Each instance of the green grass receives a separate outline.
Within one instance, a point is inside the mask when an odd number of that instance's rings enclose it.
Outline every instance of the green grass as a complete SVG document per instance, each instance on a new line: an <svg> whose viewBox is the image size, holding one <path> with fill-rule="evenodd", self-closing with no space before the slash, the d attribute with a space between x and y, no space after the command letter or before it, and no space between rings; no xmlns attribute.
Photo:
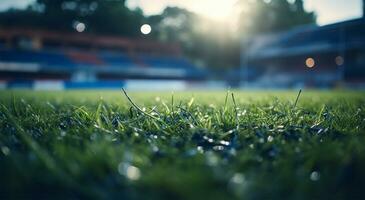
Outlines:
<svg viewBox="0 0 365 200"><path fill-rule="evenodd" d="M359 199L365 197L365 93L344 91L328 92L304 91L299 99L298 104L293 107L298 91L244 92L205 92L197 91L177 93L128 93L132 100L142 111L131 104L121 92L100 91L44 92L16 91L1 91L0 99L0 198L37 198L76 199L83 198L108 199L112 198L127 199Z"/></svg>

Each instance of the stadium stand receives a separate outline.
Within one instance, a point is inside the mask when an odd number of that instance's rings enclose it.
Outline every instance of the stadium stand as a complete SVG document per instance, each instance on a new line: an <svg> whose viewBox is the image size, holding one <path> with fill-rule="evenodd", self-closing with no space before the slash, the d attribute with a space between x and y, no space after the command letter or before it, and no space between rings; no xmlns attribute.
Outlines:
<svg viewBox="0 0 365 200"><path fill-rule="evenodd" d="M312 25L299 27L286 32L259 36L246 43L244 48L249 50L242 53L243 62L242 63L242 68L247 69L254 68L262 74L257 74L255 82L270 85L275 85L279 87L285 87L299 85L331 87L337 84L358 83L363 84L365 80L365 19L362 18L319 27ZM313 66L305 66L308 60L313 62Z"/></svg>
<svg viewBox="0 0 365 200"><path fill-rule="evenodd" d="M53 82L57 81L62 82L64 88L120 88L126 81L138 79L143 80L181 80L185 81L196 80L204 80L207 75L206 71L198 68L181 55L179 48L173 44L168 45L149 41L143 41L114 37L110 37L81 34L65 34L41 31L0 30L0 41L4 41L0 47L0 80L3 84L5 81L8 88L14 88L19 87L32 88L36 84L39 89L42 82L49 85L60 85Z"/></svg>

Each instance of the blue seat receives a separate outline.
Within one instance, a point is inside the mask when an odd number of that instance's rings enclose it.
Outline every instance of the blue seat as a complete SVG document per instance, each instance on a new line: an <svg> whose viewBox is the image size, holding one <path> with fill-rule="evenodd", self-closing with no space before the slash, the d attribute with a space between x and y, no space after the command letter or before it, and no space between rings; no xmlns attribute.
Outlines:
<svg viewBox="0 0 365 200"><path fill-rule="evenodd" d="M45 68L52 67L71 68L75 65L62 53L55 52L37 51L13 50L15 49L10 50L6 49L8 50L0 50L0 61L12 62L25 63L35 63L39 64L43 67Z"/></svg>
<svg viewBox="0 0 365 200"><path fill-rule="evenodd" d="M134 63L133 61L128 55L120 53L115 53L103 52L99 54L98 55L100 59L101 59L108 65L116 67L129 67L134 65Z"/></svg>

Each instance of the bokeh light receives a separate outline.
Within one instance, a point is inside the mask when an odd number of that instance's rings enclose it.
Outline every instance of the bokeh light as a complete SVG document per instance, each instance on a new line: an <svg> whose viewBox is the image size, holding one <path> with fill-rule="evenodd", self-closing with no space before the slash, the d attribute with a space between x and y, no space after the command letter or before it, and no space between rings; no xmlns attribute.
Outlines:
<svg viewBox="0 0 365 200"><path fill-rule="evenodd" d="M307 58L305 63L308 68L313 68L315 65L315 60L312 58Z"/></svg>
<svg viewBox="0 0 365 200"><path fill-rule="evenodd" d="M142 34L147 35L151 33L152 29L150 25L148 24L144 24L140 27L142 28L140 29Z"/></svg>
<svg viewBox="0 0 365 200"><path fill-rule="evenodd" d="M77 22L75 26L76 31L79 32L84 32L86 28L86 25L85 24L81 22Z"/></svg>

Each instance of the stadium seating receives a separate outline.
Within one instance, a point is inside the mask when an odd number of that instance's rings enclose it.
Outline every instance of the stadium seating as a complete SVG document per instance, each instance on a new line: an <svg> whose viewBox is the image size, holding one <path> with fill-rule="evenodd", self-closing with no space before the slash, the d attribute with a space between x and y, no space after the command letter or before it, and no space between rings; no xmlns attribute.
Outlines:
<svg viewBox="0 0 365 200"><path fill-rule="evenodd" d="M123 68L132 67L134 64L133 60L126 54L122 53L106 52L103 52L99 53L99 58L101 59L106 63L107 63L111 66L115 67L119 67Z"/></svg>
<svg viewBox="0 0 365 200"><path fill-rule="evenodd" d="M54 52L36 51L17 50L15 49L1 49L0 52L0 62L26 63L36 63L48 68L60 67L61 68L66 68L68 69L74 67L74 65L71 60L69 60L65 54L61 53Z"/></svg>
<svg viewBox="0 0 365 200"><path fill-rule="evenodd" d="M154 69L154 73L157 79L159 70L163 73L167 70L181 70L178 72L184 72L185 76L180 78L205 78L205 71L197 68L191 63L182 57L174 56L151 55L143 54L136 54L130 55L125 53L117 52L93 51L71 50L45 50L37 51L0 48L0 62L4 63L35 64L40 65L39 70L43 72L56 71L60 71L67 72L71 74L78 70L83 69L91 71L96 74L100 72L112 74L115 73L128 73L128 70L133 71L134 76L143 77L145 76L141 70L136 72L142 75L134 74L136 73L134 69L142 67ZM170 76L174 77L173 72ZM154 78L149 76L148 78Z"/></svg>

